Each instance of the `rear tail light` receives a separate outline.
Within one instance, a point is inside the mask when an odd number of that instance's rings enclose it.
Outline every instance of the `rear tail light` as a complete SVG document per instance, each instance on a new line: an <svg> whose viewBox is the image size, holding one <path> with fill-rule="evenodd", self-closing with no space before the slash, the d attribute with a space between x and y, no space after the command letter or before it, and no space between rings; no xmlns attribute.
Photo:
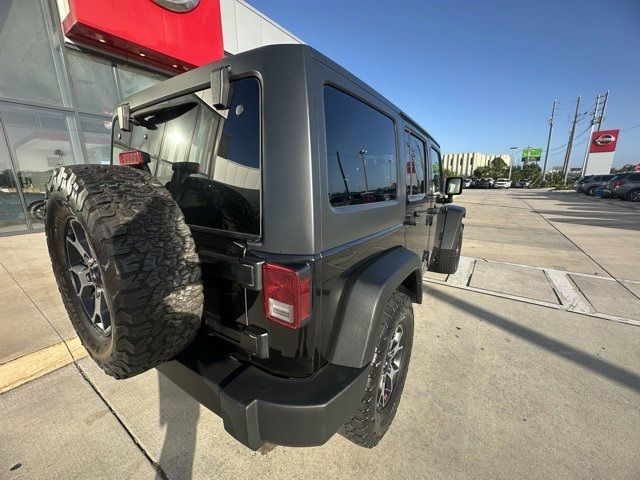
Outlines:
<svg viewBox="0 0 640 480"><path fill-rule="evenodd" d="M619 187L626 183L626 181L624 180L618 180L611 182L611 184L614 187Z"/></svg>
<svg viewBox="0 0 640 480"><path fill-rule="evenodd" d="M119 153L118 157L120 165L125 166L136 166L145 164L150 162L150 157L148 153L137 150L133 150L129 151L124 151Z"/></svg>
<svg viewBox="0 0 640 480"><path fill-rule="evenodd" d="M301 270L270 263L264 263L263 268L263 285L264 307L265 316L272 321L292 329L299 329L304 320L310 317L311 299L311 280L307 267Z"/></svg>

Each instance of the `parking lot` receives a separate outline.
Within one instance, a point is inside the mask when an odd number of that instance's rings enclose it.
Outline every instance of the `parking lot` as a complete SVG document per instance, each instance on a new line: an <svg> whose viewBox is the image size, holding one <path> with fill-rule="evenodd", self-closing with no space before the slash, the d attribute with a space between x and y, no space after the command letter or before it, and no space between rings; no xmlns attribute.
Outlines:
<svg viewBox="0 0 640 480"><path fill-rule="evenodd" d="M395 423L375 450L360 449L336 434L325 446L301 449L267 446L253 453L226 434L220 419L200 406L154 370L123 382L104 375L83 351L66 316L51 272L43 233L0 238L0 304L4 305L0 338L0 478L470 478L638 478L640 466L640 205L629 202L593 198L573 192L513 190L467 190L455 201L467 208L461 266L455 275L426 274L426 301L416 309L414 350L407 382Z"/></svg>

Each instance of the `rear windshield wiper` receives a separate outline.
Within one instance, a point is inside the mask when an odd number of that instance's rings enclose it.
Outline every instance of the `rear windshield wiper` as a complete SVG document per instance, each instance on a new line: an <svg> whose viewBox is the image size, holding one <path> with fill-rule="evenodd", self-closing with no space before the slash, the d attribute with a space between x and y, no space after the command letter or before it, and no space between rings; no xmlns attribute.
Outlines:
<svg viewBox="0 0 640 480"><path fill-rule="evenodd" d="M157 129L157 125L173 120L183 115L197 106L198 102L194 100L184 101L182 98L180 102L167 102L149 107L138 111L132 115L134 122L148 129L153 130Z"/></svg>

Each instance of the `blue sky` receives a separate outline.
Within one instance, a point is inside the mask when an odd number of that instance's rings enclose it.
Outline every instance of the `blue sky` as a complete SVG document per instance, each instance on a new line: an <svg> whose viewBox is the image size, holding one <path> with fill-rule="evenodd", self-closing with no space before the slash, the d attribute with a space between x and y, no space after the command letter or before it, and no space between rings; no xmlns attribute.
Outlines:
<svg viewBox="0 0 640 480"><path fill-rule="evenodd" d="M509 152L509 147L546 146L547 122L554 98L560 101L551 148L566 144L577 95L583 95L583 114L595 103L596 94L611 90L607 116L603 128L628 128L640 125L640 0L535 0L375 1L353 0L248 0L251 4L306 42L344 66L399 106L436 137L445 152L476 151L491 153ZM622 132L614 165L640 162L640 126ZM576 140L571 166L582 164L587 133ZM550 166L560 165L564 157L564 148L551 152ZM577 134L589 127L585 119L578 127Z"/></svg>

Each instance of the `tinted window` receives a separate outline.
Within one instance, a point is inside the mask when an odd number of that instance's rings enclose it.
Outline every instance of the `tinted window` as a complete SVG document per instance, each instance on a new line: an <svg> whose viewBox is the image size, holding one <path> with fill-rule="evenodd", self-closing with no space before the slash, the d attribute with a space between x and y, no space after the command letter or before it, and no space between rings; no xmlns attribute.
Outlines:
<svg viewBox="0 0 640 480"><path fill-rule="evenodd" d="M354 205L392 200L396 198L397 176L397 164L394 125L391 119L368 105L328 85L324 90L325 122L328 171L328 186L330 203L334 206Z"/></svg>
<svg viewBox="0 0 640 480"><path fill-rule="evenodd" d="M631 181L635 182L640 181L640 173L634 173L630 175L629 174L628 180Z"/></svg>
<svg viewBox="0 0 640 480"><path fill-rule="evenodd" d="M442 165L441 162L440 153L432 147L430 149L430 158L428 163L429 167L429 171L431 180L428 194L429 193L441 192Z"/></svg>
<svg viewBox="0 0 640 480"><path fill-rule="evenodd" d="M260 162L260 94L258 81L253 77L233 82L233 95L228 117L224 124L217 156L213 159L213 150L221 116L211 108L211 90L206 90L174 99L132 114L142 125L135 126L131 133L117 132L114 140L113 153L115 162L120 151L127 148L142 150L151 156L151 169L172 194L181 208L189 224L233 232L254 235L260 235L260 193L261 185Z"/></svg>
<svg viewBox="0 0 640 480"><path fill-rule="evenodd" d="M404 140L407 153L406 164L406 185L407 195L425 194L425 177L426 155L426 151L424 142L409 132L405 132Z"/></svg>

